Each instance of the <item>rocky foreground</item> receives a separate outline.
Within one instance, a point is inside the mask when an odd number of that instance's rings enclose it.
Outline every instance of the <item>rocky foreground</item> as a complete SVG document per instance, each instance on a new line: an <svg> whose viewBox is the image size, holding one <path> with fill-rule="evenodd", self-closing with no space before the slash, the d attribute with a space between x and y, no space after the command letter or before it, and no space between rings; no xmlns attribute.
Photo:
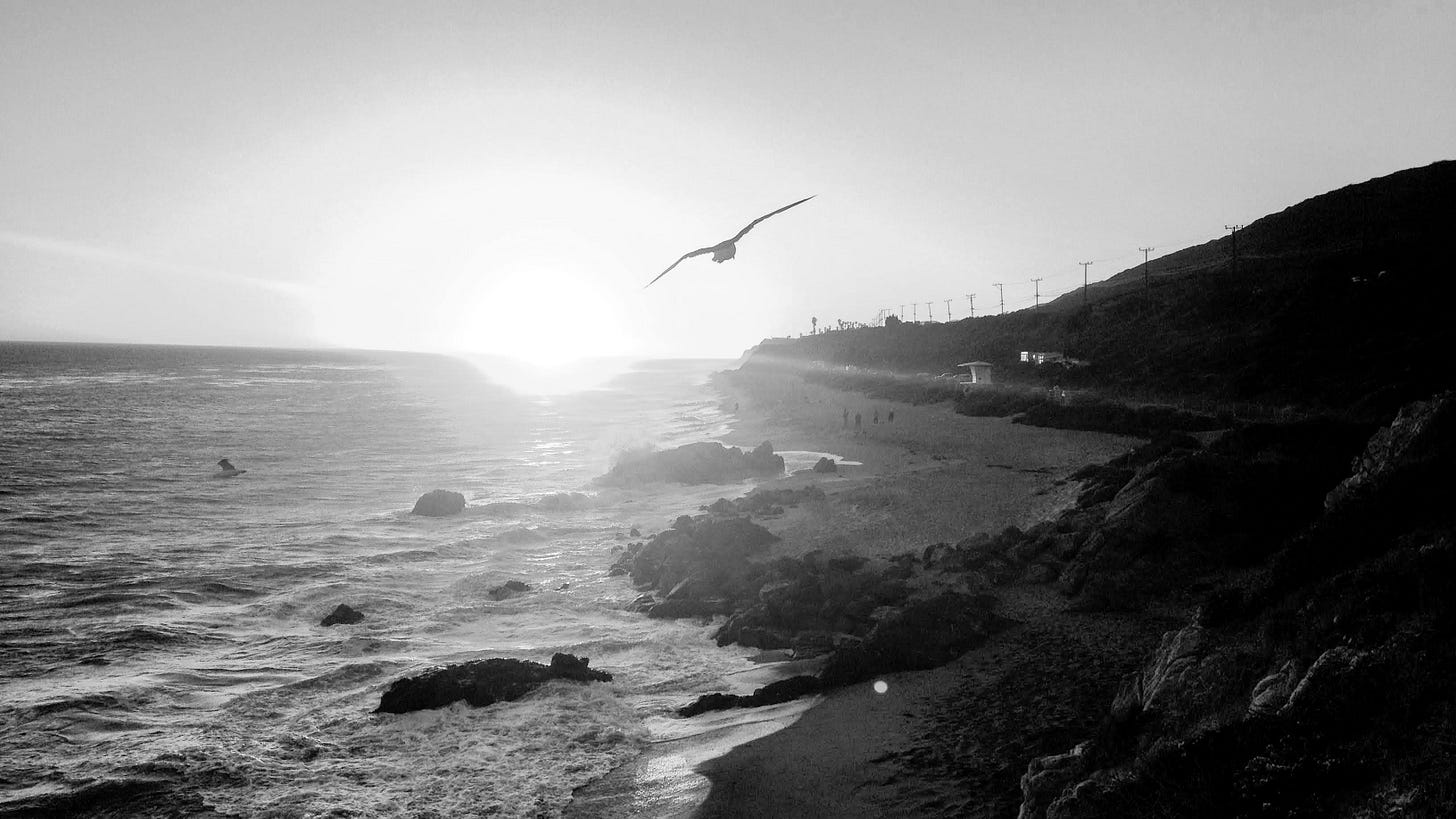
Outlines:
<svg viewBox="0 0 1456 819"><path fill-rule="evenodd" d="M1448 815L1456 806L1456 688L1449 684L1456 662L1456 508L1448 498L1456 459L1456 401L1449 394L1410 406L1382 430L1326 421L1249 426L1210 436L1164 435L1114 460L1073 474L1078 501L1051 520L878 558L824 551L770 557L774 535L760 522L818 499L815 488L762 491L716 505L624 550L613 568L646 592L637 606L656 617L727 615L717 641L827 658L822 672L744 697L721 695L683 706L685 715L716 707L742 707L950 662L958 676L893 746L854 767L878 779L852 783L867 814L909 810L914 815L1127 816L1353 816ZM790 729L713 764L716 788L704 815L740 815L794 804L794 781L771 749L813 754L813 740Z"/></svg>

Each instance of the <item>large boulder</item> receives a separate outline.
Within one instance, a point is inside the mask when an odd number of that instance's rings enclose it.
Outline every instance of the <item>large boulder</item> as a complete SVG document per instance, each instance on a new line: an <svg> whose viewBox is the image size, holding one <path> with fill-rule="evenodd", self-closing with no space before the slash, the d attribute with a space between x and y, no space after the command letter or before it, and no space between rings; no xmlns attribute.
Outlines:
<svg viewBox="0 0 1456 819"><path fill-rule="evenodd" d="M673 482L691 484L735 482L749 478L781 475L785 468L783 458L775 454L769 442L764 442L747 454L737 447L730 448L714 442L705 442L684 445L672 450L627 453L606 474L597 479L599 483L616 486L658 482Z"/></svg>
<svg viewBox="0 0 1456 819"><path fill-rule="evenodd" d="M411 514L436 517L453 515L462 512L466 502L464 497L461 493L445 490L436 489L429 492L419 498L413 508Z"/></svg>
<svg viewBox="0 0 1456 819"><path fill-rule="evenodd" d="M901 671L930 669L945 664L984 642L1002 624L992 611L996 599L988 595L972 596L955 592L946 592L931 598L917 601L884 615L859 645L845 646L838 649L820 674L821 680L830 687L859 682L879 674Z"/></svg>
<svg viewBox="0 0 1456 819"><path fill-rule="evenodd" d="M588 668L589 659L561 653L553 655L550 666L530 661L496 658L475 661L434 669L415 677L404 678L393 683L384 693L376 713L402 713L437 708L462 700L477 707L518 699L548 681L559 679L581 682L611 682L612 674Z"/></svg>
<svg viewBox="0 0 1456 819"><path fill-rule="evenodd" d="M336 608L322 619L321 626L328 627L338 624L352 624L360 622L364 619L364 615L346 604L339 604Z"/></svg>

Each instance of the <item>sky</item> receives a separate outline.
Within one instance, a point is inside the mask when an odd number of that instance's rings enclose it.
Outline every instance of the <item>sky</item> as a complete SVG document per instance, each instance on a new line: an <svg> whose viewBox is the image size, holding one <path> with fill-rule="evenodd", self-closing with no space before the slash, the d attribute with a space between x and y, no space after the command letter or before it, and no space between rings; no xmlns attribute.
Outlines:
<svg viewBox="0 0 1456 819"><path fill-rule="evenodd" d="M1032 306L1036 277L1043 299L1081 286L1084 260L1094 282L1156 255L1201 243L1316 194L1456 154L1456 2L740 2L87 2L0 0L0 339L362 348L487 353L547 365L589 356L735 356L762 339L894 313L934 322L999 311L998 282L1008 311ZM810 194L815 199L757 225L727 263L691 258L648 289L644 285L685 252L727 239L754 218Z"/></svg>

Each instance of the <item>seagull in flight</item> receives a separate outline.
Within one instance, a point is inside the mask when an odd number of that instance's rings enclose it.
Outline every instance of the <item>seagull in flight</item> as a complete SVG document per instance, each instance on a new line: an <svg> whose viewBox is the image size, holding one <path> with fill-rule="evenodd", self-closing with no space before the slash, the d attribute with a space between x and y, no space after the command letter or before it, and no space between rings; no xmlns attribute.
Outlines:
<svg viewBox="0 0 1456 819"><path fill-rule="evenodd" d="M719 263L735 258L736 252L736 243L744 237L753 227L767 219L805 202L815 197L810 196L780 208L756 219L751 222L731 238L712 246L705 247L686 253L646 285L644 289L657 281L686 259L709 253L713 253L712 262Z"/></svg>

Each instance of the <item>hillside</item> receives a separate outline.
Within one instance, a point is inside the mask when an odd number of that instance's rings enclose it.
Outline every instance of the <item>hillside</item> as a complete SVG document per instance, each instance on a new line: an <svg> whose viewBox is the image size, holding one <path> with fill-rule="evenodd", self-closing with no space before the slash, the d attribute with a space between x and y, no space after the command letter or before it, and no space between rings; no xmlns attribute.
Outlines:
<svg viewBox="0 0 1456 819"><path fill-rule="evenodd" d="M1450 366L1440 353L1456 342L1456 323L1444 315L1443 284L1453 265L1442 251L1456 216L1456 161L1444 161L1341 188L1259 219L1238 232L1238 268L1232 262L1233 237L1225 237L1150 261L1147 278L1139 264L1087 289L1065 295L1040 309L939 324L911 324L831 332L800 339L767 341L755 353L908 373L947 371L972 358L994 363L1000 381L1061 384L1138 397L1193 397L1379 415L1450 384ZM1090 364L1075 371L1050 374L1017 363L1021 350L1059 351Z"/></svg>

